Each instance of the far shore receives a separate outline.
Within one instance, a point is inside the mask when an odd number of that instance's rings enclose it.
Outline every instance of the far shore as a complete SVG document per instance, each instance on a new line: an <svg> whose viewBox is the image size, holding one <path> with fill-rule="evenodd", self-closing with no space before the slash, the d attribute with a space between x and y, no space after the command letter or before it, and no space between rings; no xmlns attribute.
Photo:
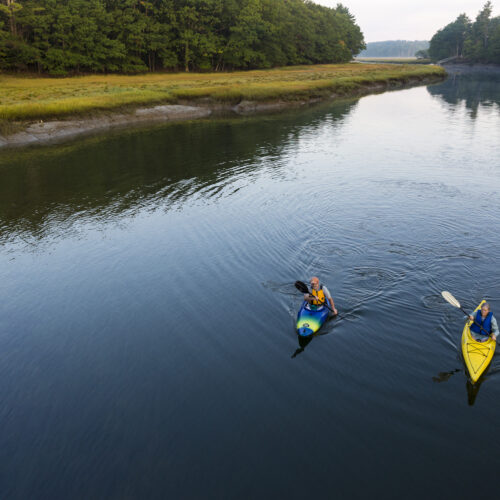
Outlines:
<svg viewBox="0 0 500 500"><path fill-rule="evenodd" d="M448 63L442 64L442 66L447 72L458 73L481 73L500 74L500 65L496 64L489 64L477 63L463 62L459 63L455 62Z"/></svg>
<svg viewBox="0 0 500 500"><path fill-rule="evenodd" d="M355 58L355 61L360 63L381 64L422 64L427 65L431 63L430 59L419 58L415 57L359 57L359 56Z"/></svg>
<svg viewBox="0 0 500 500"><path fill-rule="evenodd" d="M355 64L305 66L233 73L140 75L136 76L102 75L59 79L24 78L0 75L0 84L5 91L0 100L0 148L17 147L61 141L85 134L94 133L114 128L156 123L205 118L220 113L248 114L279 111L287 108L304 106L319 101L355 97L403 87L427 84L441 80L447 75L443 68L435 66Z"/></svg>

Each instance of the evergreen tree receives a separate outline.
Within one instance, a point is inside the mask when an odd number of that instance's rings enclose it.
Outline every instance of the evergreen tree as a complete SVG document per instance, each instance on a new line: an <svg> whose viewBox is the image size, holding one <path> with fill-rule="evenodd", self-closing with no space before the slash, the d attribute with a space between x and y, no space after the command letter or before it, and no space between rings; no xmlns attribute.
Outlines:
<svg viewBox="0 0 500 500"><path fill-rule="evenodd" d="M492 5L489 0L479 12L473 24L463 13L457 20L437 32L433 37L430 43L429 53L432 59L438 60L453 56L463 57L467 60L473 62L480 62L500 64L500 17L491 18Z"/></svg>
<svg viewBox="0 0 500 500"><path fill-rule="evenodd" d="M433 60L438 60L454 56L462 56L464 52L464 47L471 31L471 23L466 14L460 14L454 22L449 24L437 32L430 41L429 54Z"/></svg>

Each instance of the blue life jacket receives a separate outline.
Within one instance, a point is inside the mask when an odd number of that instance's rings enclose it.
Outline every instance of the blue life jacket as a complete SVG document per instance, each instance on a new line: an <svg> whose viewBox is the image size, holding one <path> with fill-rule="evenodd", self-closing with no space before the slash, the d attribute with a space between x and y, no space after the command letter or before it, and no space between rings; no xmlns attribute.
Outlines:
<svg viewBox="0 0 500 500"><path fill-rule="evenodd" d="M490 334L491 332L491 324L492 312L489 312L487 316L483 320L480 309L475 316L475 322L482 326L482 328ZM474 332L479 334L486 335L483 330L481 330L479 326L474 323L470 326L470 330Z"/></svg>

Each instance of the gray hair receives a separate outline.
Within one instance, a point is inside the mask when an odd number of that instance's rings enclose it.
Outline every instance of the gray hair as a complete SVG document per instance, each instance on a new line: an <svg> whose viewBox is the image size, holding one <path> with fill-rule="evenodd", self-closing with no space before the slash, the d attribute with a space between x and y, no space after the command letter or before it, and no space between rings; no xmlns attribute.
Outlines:
<svg viewBox="0 0 500 500"><path fill-rule="evenodd" d="M485 308L486 307L489 311L490 309L490 304L487 302L485 302L481 307L481 308Z"/></svg>

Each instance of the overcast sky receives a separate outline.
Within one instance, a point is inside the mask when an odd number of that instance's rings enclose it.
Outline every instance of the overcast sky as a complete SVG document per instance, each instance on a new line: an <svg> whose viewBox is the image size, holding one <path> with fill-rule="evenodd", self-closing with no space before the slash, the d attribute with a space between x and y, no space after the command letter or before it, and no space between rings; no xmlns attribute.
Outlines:
<svg viewBox="0 0 500 500"><path fill-rule="evenodd" d="M464 12L473 20L486 2L486 0L354 0L343 0L339 2L345 4L356 18L357 22L364 34L367 42L401 39L408 40L429 40L436 31L455 19L460 14ZM313 0L317 3L334 7L340 0ZM500 0L493 0L494 8L493 15L500 15Z"/></svg>

